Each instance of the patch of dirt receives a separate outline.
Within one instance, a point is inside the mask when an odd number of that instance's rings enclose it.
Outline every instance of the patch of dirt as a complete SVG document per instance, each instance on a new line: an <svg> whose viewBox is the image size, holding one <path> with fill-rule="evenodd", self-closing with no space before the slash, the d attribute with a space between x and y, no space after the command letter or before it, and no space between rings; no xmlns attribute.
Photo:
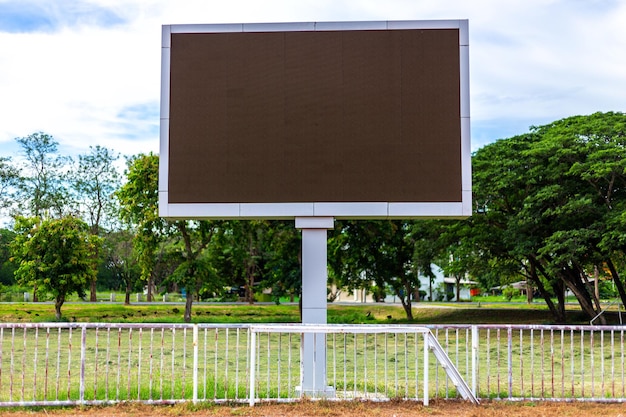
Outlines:
<svg viewBox="0 0 626 417"><path fill-rule="evenodd" d="M121 404L112 406L96 407L14 409L0 410L2 417L64 416L101 417L135 417L198 416L279 417L304 417L315 416L338 417L355 417L359 416L370 417L445 416L472 417L556 417L569 416L626 417L626 408L625 404L587 403L565 403L521 402L517 403L499 402L487 402L477 406L461 401L439 400L431 403L429 407L424 407L421 403L401 401L383 402L357 402L305 401L284 404L262 403L251 407L242 404L226 405L201 405L181 404L169 406L154 406L138 404Z"/></svg>

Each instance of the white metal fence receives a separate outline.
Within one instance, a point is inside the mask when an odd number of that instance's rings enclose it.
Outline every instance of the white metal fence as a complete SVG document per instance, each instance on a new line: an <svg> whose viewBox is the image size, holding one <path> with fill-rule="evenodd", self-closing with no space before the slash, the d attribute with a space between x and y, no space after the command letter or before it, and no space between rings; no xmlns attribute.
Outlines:
<svg viewBox="0 0 626 417"><path fill-rule="evenodd" d="M302 326L187 324L0 324L0 406L93 404L133 401L152 403L171 403L185 401L239 402L288 401L300 398L301 336L308 330ZM479 398L496 398L513 400L602 401L626 401L624 327L590 326L427 326L468 385ZM420 327L414 326L329 326L314 329L326 339L326 378L337 399L384 400L398 398L428 402L428 398L467 398L456 380L448 377L449 367L440 365L440 358L428 353L436 349Z"/></svg>
<svg viewBox="0 0 626 417"><path fill-rule="evenodd" d="M518 400L585 401L626 402L626 380L624 326L618 326L482 325L478 326L462 325L448 326L429 326L461 373L479 398ZM444 381L437 383L434 392L446 397L452 396Z"/></svg>

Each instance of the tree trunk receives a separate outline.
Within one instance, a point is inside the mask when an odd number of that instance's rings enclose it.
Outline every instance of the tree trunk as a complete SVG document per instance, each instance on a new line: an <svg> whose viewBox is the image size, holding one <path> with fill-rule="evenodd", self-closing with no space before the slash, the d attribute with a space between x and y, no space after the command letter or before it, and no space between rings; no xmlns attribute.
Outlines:
<svg viewBox="0 0 626 417"><path fill-rule="evenodd" d="M597 265L594 265L594 293L597 300L601 299L600 298L599 283L599 269Z"/></svg>
<svg viewBox="0 0 626 417"><path fill-rule="evenodd" d="M561 275L566 286L574 293L581 308L590 320L600 312L594 308L594 304L589 294L585 285L577 272L569 270L565 272ZM606 324L605 318L601 316L599 319L601 324Z"/></svg>
<svg viewBox="0 0 626 417"><path fill-rule="evenodd" d="M460 283L461 277L455 277L456 291L456 302L460 302Z"/></svg>
<svg viewBox="0 0 626 417"><path fill-rule="evenodd" d="M130 277L129 277L126 282L125 295L125 299L124 304L126 305L130 305L130 295L132 288L131 282L130 281Z"/></svg>
<svg viewBox="0 0 626 417"><path fill-rule="evenodd" d="M606 262L610 272L623 305L626 305L626 291L618 273L614 265L610 259L606 261Z"/></svg>
<svg viewBox="0 0 626 417"><path fill-rule="evenodd" d="M560 301L558 305L554 304L550 295L545 288L537 272L538 269L544 277L548 277L537 259L533 257L529 257L530 264L529 275L528 277L537 285L539 292L546 303L556 323L565 323L566 321L564 306ZM557 300L560 297L557 293ZM560 299L563 299L562 293Z"/></svg>
<svg viewBox="0 0 626 417"><path fill-rule="evenodd" d="M407 319L407 320L412 321L413 319L412 309L411 296L411 289L409 285L405 285L404 291L404 295L400 294L397 294L401 301L402 306L405 312Z"/></svg>
<svg viewBox="0 0 626 417"><path fill-rule="evenodd" d="M193 300L193 292L189 287L187 290L185 307L184 320L187 323L191 322L191 316Z"/></svg>
<svg viewBox="0 0 626 417"><path fill-rule="evenodd" d="M247 282L245 286L246 292L246 300L250 305L254 304L254 283L255 279L254 274L254 268L253 261L251 260L246 263L246 280Z"/></svg>
<svg viewBox="0 0 626 417"><path fill-rule="evenodd" d="M584 293L590 297L592 304L595 313L592 317L601 312L602 309L599 298L598 285L596 280L593 291L589 291L590 285L591 283L586 274L583 268L576 266L574 269L573 275L575 272L578 276L578 280L580 283L581 288L584 288Z"/></svg>
<svg viewBox="0 0 626 417"><path fill-rule="evenodd" d="M55 299L55 317L57 322L60 322L62 318L61 309L62 306L64 302L64 296L60 296Z"/></svg>
<svg viewBox="0 0 626 417"><path fill-rule="evenodd" d="M154 280L153 277L152 272L147 282L147 300L148 302L152 302L153 301L153 297L152 290Z"/></svg>
<svg viewBox="0 0 626 417"><path fill-rule="evenodd" d="M98 274L94 275L90 282L90 302L97 302L96 283L97 279L97 275ZM93 254L94 262L98 263L97 262L98 257L99 259L99 251L97 247L96 246L95 253ZM93 236L98 236L99 230L99 228L97 224L96 224L92 231Z"/></svg>
<svg viewBox="0 0 626 417"><path fill-rule="evenodd" d="M96 277L95 277L91 280L90 285L90 302L97 302L96 285Z"/></svg>
<svg viewBox="0 0 626 417"><path fill-rule="evenodd" d="M527 279L526 285L527 299L527 303L530 304L532 303L533 299L533 288L530 282Z"/></svg>
<svg viewBox="0 0 626 417"><path fill-rule="evenodd" d="M433 283L433 279L429 277L429 301L431 302L435 301L433 299L433 287L432 289Z"/></svg>
<svg viewBox="0 0 626 417"><path fill-rule="evenodd" d="M566 323L565 302L565 289L563 281L559 280L555 285L555 291L557 299L558 316L562 319L557 323Z"/></svg>
<svg viewBox="0 0 626 417"><path fill-rule="evenodd" d="M248 258L246 261L246 275L247 283L246 287L247 293L247 300L249 304L254 304L254 288L255 278L257 250L254 246L254 243L252 237L249 238Z"/></svg>
<svg viewBox="0 0 626 417"><path fill-rule="evenodd" d="M407 319L407 320L412 321L413 319L412 308L412 304L410 298L411 297L406 296L408 297L401 298L402 305L406 315Z"/></svg>

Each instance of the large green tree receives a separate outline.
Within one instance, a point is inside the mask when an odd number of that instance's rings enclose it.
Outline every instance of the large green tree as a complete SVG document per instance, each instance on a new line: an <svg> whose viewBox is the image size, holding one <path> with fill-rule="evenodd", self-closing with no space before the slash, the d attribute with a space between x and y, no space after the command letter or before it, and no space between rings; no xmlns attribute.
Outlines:
<svg viewBox="0 0 626 417"><path fill-rule="evenodd" d="M142 278L147 284L148 291L147 295L148 301L152 301L156 267L160 252L160 246L164 244L167 234L168 223L158 215L158 183L159 161L158 156L151 153L134 156L127 160L126 182L115 194L119 201L121 218L134 232L133 240L137 255Z"/></svg>
<svg viewBox="0 0 626 417"><path fill-rule="evenodd" d="M158 156L150 154L137 156L128 160L127 181L116 194L120 201L122 217L134 232L133 240L142 277L147 282L148 292L148 301L152 301L154 284L157 277L163 271L163 284L173 283L179 288L186 288L186 306L184 316L185 321L190 321L193 301L202 289L209 287L214 291L218 285L210 261L208 247L220 224L216 222L187 220L167 221L158 215Z"/></svg>
<svg viewBox="0 0 626 417"><path fill-rule="evenodd" d="M90 146L89 153L79 155L78 166L72 176L71 182L74 189L79 210L90 227L90 231L93 235L102 237L103 227L110 230L118 214L117 199L113 198L115 192L120 186L120 176L114 164L119 156L109 149L99 146ZM90 301L96 302L96 279L90 283ZM94 254L97 258L101 254Z"/></svg>
<svg viewBox="0 0 626 417"><path fill-rule="evenodd" d="M611 271L611 276L624 302L623 282L615 264L624 257L625 228L622 220L626 202L624 159L626 114L609 112L566 118L544 126L533 127L528 134L498 141L477 151L473 157L474 189L477 213L471 220L477 250L476 254L485 260L504 259L507 265L512 261L517 262L518 268L540 291L557 321L565 321L564 292L567 288L576 296L581 308L591 318L601 311L600 303L591 288L590 275L594 269L603 270L606 264Z"/></svg>
<svg viewBox="0 0 626 417"><path fill-rule="evenodd" d="M56 320L62 320L61 308L67 297L74 292L83 297L90 281L97 272L97 264L94 260L94 253L100 244L100 239L90 234L88 225L80 219L72 216L67 216L57 219L47 219L42 221L38 218L16 218L15 225L16 237L11 247L14 261L18 264L15 273L20 283L32 285L36 284L39 293L50 293L54 298Z"/></svg>

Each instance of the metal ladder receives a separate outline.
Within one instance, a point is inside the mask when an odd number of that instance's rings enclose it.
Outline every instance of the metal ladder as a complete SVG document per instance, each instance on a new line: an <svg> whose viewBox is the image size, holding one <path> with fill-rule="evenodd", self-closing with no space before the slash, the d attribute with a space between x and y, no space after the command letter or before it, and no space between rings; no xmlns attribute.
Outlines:
<svg viewBox="0 0 626 417"><path fill-rule="evenodd" d="M479 401L475 395L462 377L455 365L452 362L432 332L428 332L428 347L433 353L451 381L463 398L475 404L479 404Z"/></svg>

